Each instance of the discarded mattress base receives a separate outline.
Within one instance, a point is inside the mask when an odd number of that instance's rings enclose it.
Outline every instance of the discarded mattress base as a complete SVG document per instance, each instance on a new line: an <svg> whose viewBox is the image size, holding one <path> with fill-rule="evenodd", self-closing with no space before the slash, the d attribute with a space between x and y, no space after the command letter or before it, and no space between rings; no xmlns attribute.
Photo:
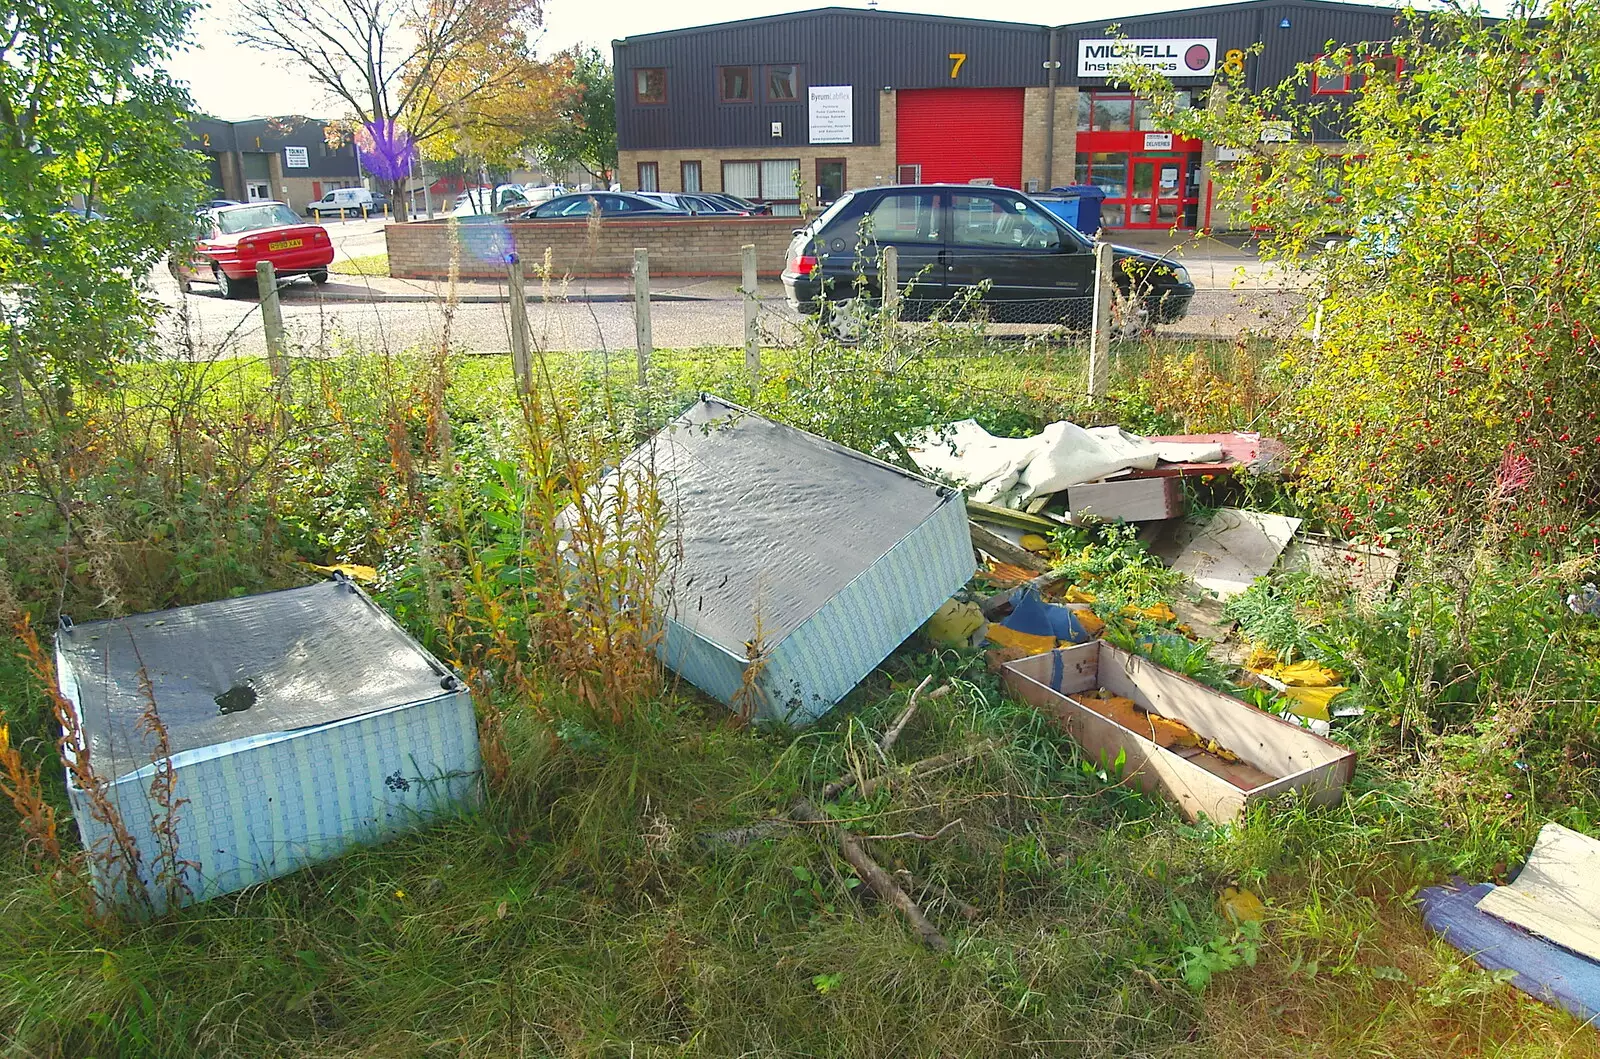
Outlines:
<svg viewBox="0 0 1600 1059"><path fill-rule="evenodd" d="M1098 641L1017 660L1004 666L1003 679L1014 693L1049 716L1094 758L1108 766L1124 757L1122 781L1172 799L1186 818L1193 821L1203 816L1218 822L1236 821L1248 806L1298 789L1310 793L1315 804L1337 803L1354 770L1355 753L1146 659ZM1216 764L1169 750L1081 704L1073 695L1099 689L1130 699L1145 710L1184 723L1198 735L1232 751L1248 769L1228 769L1219 757Z"/></svg>
<svg viewBox="0 0 1600 1059"><path fill-rule="evenodd" d="M320 584L62 628L55 641L59 688L80 720L93 762L139 856L138 870L148 907L129 878L98 855L89 858L98 901L137 911L163 912L169 895L154 875L163 869L160 812L149 795L157 766L137 723L150 702L140 685L144 672L165 728L176 799L176 857L188 862L182 904L195 903L260 883L476 805L481 768L475 713L467 687L353 584L341 577ZM68 778L67 792L86 850L113 849L113 830L91 812L90 797Z"/></svg>
<svg viewBox="0 0 1600 1059"><path fill-rule="evenodd" d="M975 570L971 533L962 493L804 431L772 421L709 394L697 402L628 458L652 469L669 517L666 530L678 552L673 584L662 587L663 630L656 650L664 665L723 704L761 720L807 724L828 711L970 580Z"/></svg>

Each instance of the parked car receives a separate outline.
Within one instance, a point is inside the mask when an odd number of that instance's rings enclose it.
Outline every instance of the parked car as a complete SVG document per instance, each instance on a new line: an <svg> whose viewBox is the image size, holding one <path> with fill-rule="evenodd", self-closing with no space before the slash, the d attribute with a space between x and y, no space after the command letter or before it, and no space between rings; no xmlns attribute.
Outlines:
<svg viewBox="0 0 1600 1059"><path fill-rule="evenodd" d="M662 217L684 217L689 215L684 211L660 201L650 199L638 194L622 192L575 193L559 196L520 215L521 219L534 220L559 219L573 219L585 217L598 208L602 216L632 216L646 214Z"/></svg>
<svg viewBox="0 0 1600 1059"><path fill-rule="evenodd" d="M329 215L361 215L363 208L370 214L379 212L388 201L386 196L378 195L363 187L333 189L319 199L306 204L305 212L308 217L319 218Z"/></svg>
<svg viewBox="0 0 1600 1059"><path fill-rule="evenodd" d="M461 217L488 216L533 205L537 201L529 196L521 184L503 184L492 188L484 186L469 188L458 195L450 212L450 216Z"/></svg>
<svg viewBox="0 0 1600 1059"><path fill-rule="evenodd" d="M703 215L744 216L750 215L750 211L735 208L731 205L701 193L637 192L640 196L660 202L692 214Z"/></svg>
<svg viewBox="0 0 1600 1059"><path fill-rule="evenodd" d="M781 278L791 307L808 314L825 314L835 334L848 339L859 327L862 308L880 302L879 251L884 245L897 247L904 314L909 318L925 317L938 310L959 311L967 298L976 298L993 322L1062 323L1083 329L1090 325L1095 268L1092 242L1023 193L1003 188L957 185L902 185L850 191L804 228L796 229ZM1182 319L1195 292L1185 268L1155 254L1114 246L1115 281L1124 296L1137 299L1139 329Z"/></svg>
<svg viewBox="0 0 1600 1059"><path fill-rule="evenodd" d="M238 297L254 283L258 261L271 261L278 277L308 276L317 285L328 281L328 267L335 255L329 234L320 225L304 222L285 203L270 201L226 206L200 214L201 232L194 248L188 254L173 253L169 266L181 289L187 292L192 281L208 273L224 298Z"/></svg>
<svg viewBox="0 0 1600 1059"><path fill-rule="evenodd" d="M237 200L233 200L225 198L215 198L204 202L198 207L197 212L204 212L211 209L222 208L220 207L243 204Z"/></svg>
<svg viewBox="0 0 1600 1059"><path fill-rule="evenodd" d="M771 215L773 211L771 204L754 202L731 194L719 192L715 193L701 192L705 197L721 202L738 211L753 215Z"/></svg>

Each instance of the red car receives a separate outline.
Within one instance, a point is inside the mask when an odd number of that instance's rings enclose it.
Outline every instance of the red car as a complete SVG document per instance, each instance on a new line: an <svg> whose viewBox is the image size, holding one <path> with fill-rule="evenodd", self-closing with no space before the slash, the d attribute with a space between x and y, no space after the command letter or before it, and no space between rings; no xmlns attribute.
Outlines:
<svg viewBox="0 0 1600 1059"><path fill-rule="evenodd" d="M181 288L187 293L190 282L208 272L224 298L237 297L255 282L257 262L270 260L279 278L306 275L316 284L326 283L335 252L325 228L302 221L287 205L277 202L254 202L206 210L200 214L201 234L194 249L188 256L173 254L170 267Z"/></svg>

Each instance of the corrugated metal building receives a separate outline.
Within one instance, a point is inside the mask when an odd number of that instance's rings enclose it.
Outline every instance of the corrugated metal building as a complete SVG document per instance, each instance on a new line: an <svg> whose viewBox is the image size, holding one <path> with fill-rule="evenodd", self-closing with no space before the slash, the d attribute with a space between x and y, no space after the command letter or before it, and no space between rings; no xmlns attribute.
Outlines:
<svg viewBox="0 0 1600 1059"><path fill-rule="evenodd" d="M1396 10L1321 0L1251 0L1241 3L1054 27L834 7L614 40L620 178L627 189L720 190L773 202L779 212L797 214L802 201L826 203L848 188L898 182L985 182L1036 190L1072 183L1096 183L1108 192L1102 219L1108 227L1220 227L1208 199L1212 148L1156 128L1140 101L1108 84L1104 72L1120 62L1105 31L1115 24L1141 62L1161 68L1201 106L1224 64L1243 63L1246 84L1254 90L1277 83L1335 43L1387 43L1399 33ZM1346 76L1307 87L1319 95L1342 96L1356 86ZM1338 129L1321 129L1318 139L1338 143Z"/></svg>
<svg viewBox="0 0 1600 1059"><path fill-rule="evenodd" d="M281 200L298 209L336 188L362 186L362 177L353 145L347 142L335 148L327 144L324 120L295 115L230 122L205 116L189 121L190 148L207 156L210 164L210 182L218 196L242 201Z"/></svg>

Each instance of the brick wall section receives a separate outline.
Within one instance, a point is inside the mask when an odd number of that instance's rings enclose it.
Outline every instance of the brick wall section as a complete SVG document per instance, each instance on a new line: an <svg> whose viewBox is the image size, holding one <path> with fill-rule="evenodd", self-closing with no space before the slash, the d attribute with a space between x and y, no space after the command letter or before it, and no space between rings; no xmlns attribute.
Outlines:
<svg viewBox="0 0 1600 1059"><path fill-rule="evenodd" d="M1049 116L1049 89L1045 87L1025 88L1024 107L1022 181L1039 180L1040 191L1073 183L1076 137L1078 88L1071 86L1061 86L1056 89L1056 106L1054 116L1054 140L1052 146L1051 173L1045 174L1046 129Z"/></svg>
<svg viewBox="0 0 1600 1059"><path fill-rule="evenodd" d="M846 163L845 185L847 189L895 183L896 175L896 92L879 92L880 143L873 145L795 145L773 148L762 147L659 149L627 149L619 151L618 180L624 190L637 190L638 163L654 161L659 165L660 191L682 191L681 162L700 161L702 173L702 191L723 191L721 162L775 159L799 159L804 199L809 204L815 196L815 164L818 159L844 159Z"/></svg>
<svg viewBox="0 0 1600 1059"><path fill-rule="evenodd" d="M462 224L441 220L389 224L385 229L391 275L397 278L442 279L449 276L453 232L460 244L459 274L462 278L504 279L506 255L514 249L531 273L542 265L548 247L552 259L552 278L613 278L631 276L634 248L643 247L650 251L652 277L741 275L741 246L755 244L759 270L764 276L780 273L797 218L758 217L729 219L685 218L666 221L606 220L592 226L588 222L530 221Z"/></svg>

